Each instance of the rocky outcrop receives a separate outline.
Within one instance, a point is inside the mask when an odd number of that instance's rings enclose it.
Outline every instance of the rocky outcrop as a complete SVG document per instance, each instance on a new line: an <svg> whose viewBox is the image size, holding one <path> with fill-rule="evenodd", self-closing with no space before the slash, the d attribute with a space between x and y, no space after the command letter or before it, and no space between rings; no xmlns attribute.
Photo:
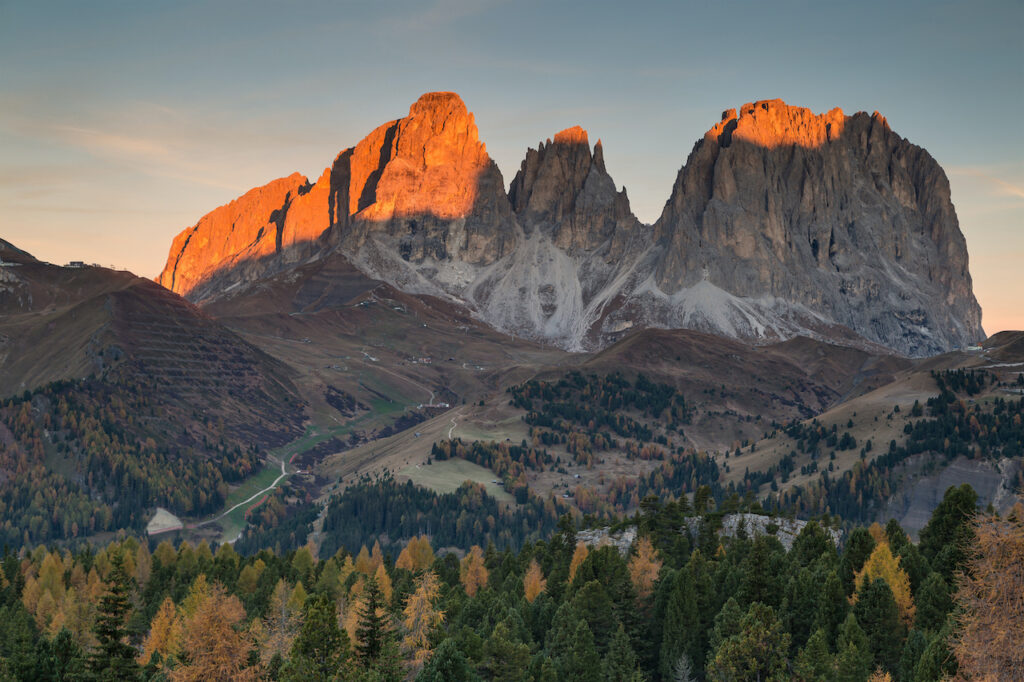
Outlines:
<svg viewBox="0 0 1024 682"><path fill-rule="evenodd" d="M729 538L740 537L775 536L786 551L791 550L795 541L809 522L801 520L747 513L730 513L722 516L717 531L718 536ZM685 521L685 527L692 537L697 537L701 531L701 524L706 521L699 517L687 517ZM822 528L837 547L841 544L843 537L842 531L832 528Z"/></svg>
<svg viewBox="0 0 1024 682"><path fill-rule="evenodd" d="M866 338L907 354L931 354L981 339L980 309L973 295L966 246L952 205L946 175L928 153L894 133L880 114L845 116L838 108L821 115L774 100L743 105L738 116L732 109L695 146L654 229L666 252L653 279L658 289L670 296L694 287L711 285L739 299L782 300L788 304L795 322L802 316L845 326Z"/></svg>
<svg viewBox="0 0 1024 682"><path fill-rule="evenodd" d="M895 134L879 114L846 116L839 108L822 115L774 99L727 111L696 145L677 178L662 215L653 227L640 224L606 169L601 141L591 148L586 130L574 126L529 150L506 196L501 175L480 141L473 117L455 93L428 93L413 104L407 116L380 126L353 148L342 151L314 184L297 174L270 183L209 214L176 238L159 282L199 302L222 299L236 288L333 253L344 257L365 274L410 293L440 296L470 309L478 318L503 331L577 350L604 347L634 328L687 328L755 342L770 342L801 335L874 347L879 344L908 355L928 355L980 340L980 309L972 293L967 254L942 169L925 151Z"/></svg>

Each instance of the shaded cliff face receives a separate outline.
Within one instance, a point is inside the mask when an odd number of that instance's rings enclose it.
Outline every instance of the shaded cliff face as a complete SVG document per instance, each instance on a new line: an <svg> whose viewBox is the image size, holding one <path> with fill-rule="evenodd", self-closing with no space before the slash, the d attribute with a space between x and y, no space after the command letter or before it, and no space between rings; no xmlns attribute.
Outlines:
<svg viewBox="0 0 1024 682"><path fill-rule="evenodd" d="M502 177L480 141L473 117L455 93L427 93L411 106L408 117L379 126L355 147L342 151L314 184L297 173L256 189L204 216L197 224L175 237L166 265L157 282L198 302L216 297L233 285L254 281L320 255L337 246L356 253L370 240L376 240L406 261L457 260L477 264L491 263L510 251L515 243L514 219L505 193Z"/></svg>
<svg viewBox="0 0 1024 682"><path fill-rule="evenodd" d="M666 251L654 275L658 289L670 295L707 282L737 297L783 299L830 321L848 327L868 339L907 354L928 354L964 345L982 337L979 307L973 295L966 247L950 198L949 183L941 168L927 152L895 134L880 114L845 116L838 108L822 115L775 100L743 105L738 117L733 109L696 144L676 183L655 230Z"/></svg>
<svg viewBox="0 0 1024 682"><path fill-rule="evenodd" d="M557 247L572 252L593 250L615 237L620 237L616 246L621 248L623 232L637 230L639 222L632 213L625 190L618 191L605 166L601 141L597 141L592 153L586 131L578 125L560 132L536 149L530 149L510 187L509 198L518 221L528 235L537 229L549 235Z"/></svg>

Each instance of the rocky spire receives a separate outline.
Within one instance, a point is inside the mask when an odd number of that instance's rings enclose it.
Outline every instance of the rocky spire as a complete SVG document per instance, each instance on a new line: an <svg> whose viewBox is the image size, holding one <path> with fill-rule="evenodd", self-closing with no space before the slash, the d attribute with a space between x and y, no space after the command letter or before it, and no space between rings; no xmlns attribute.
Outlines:
<svg viewBox="0 0 1024 682"><path fill-rule="evenodd" d="M550 235L554 244L563 249L589 251L609 241L620 230L630 230L640 225L632 213L625 192L616 191L615 183L605 169L602 146L599 140L591 153L587 132L578 125L559 132L545 143L540 143L536 149L529 149L510 187L509 198L520 224L527 233L538 230Z"/></svg>

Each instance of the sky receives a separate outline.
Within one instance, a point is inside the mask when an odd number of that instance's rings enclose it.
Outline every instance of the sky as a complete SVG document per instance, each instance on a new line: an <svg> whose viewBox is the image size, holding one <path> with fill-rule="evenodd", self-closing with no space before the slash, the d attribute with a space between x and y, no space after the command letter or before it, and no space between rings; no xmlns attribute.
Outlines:
<svg viewBox="0 0 1024 682"><path fill-rule="evenodd" d="M404 115L421 93L456 90L475 114L481 138L509 183L529 147L577 123L603 142L607 168L643 222L656 221L691 147L727 108L775 97L814 110L881 111L896 132L928 150L944 167L970 255L970 268L987 333L1024 326L1024 1L808 2L656 2L445 0L339 2L104 0L65 2L0 0L0 236L44 260L100 262L153 278L163 267L172 238L212 209L272 179L298 171L315 180L340 150L353 145L379 124Z"/></svg>

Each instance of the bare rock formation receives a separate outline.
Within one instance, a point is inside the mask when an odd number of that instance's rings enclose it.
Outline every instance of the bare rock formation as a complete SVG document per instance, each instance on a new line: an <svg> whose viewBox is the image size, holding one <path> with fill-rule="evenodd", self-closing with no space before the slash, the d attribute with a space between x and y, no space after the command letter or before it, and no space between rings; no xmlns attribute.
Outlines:
<svg viewBox="0 0 1024 682"><path fill-rule="evenodd" d="M625 190L618 191L605 166L601 141L597 141L591 153L587 132L578 125L560 132L536 149L530 149L510 187L509 198L521 226L529 235L535 228L550 235L554 245L569 252L588 251L596 249L616 236L639 228L639 222L632 213Z"/></svg>
<svg viewBox="0 0 1024 682"><path fill-rule="evenodd" d="M669 295L706 282L742 300L786 300L793 320L802 316L811 324L813 317L850 328L867 339L908 354L931 354L981 339L980 308L973 295L965 241L960 231L944 172L928 153L895 134L880 114L845 116L838 108L821 115L774 100L743 105L738 117L732 110L695 145L655 229L666 250L654 277L657 288Z"/></svg>

